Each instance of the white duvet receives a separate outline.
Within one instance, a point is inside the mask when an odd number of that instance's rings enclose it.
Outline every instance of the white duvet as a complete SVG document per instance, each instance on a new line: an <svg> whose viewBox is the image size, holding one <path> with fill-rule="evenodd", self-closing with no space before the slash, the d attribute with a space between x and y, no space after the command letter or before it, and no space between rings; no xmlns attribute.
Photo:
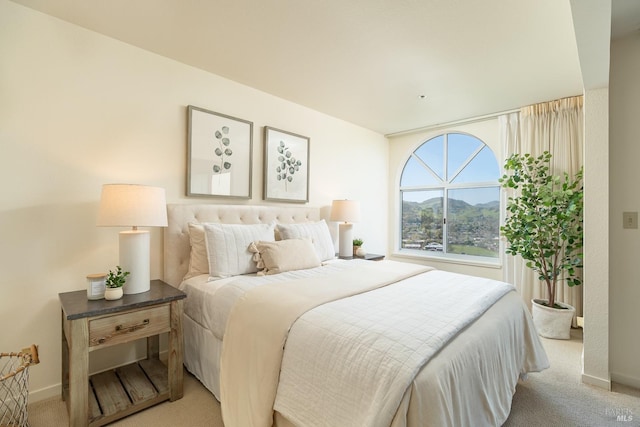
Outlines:
<svg viewBox="0 0 640 427"><path fill-rule="evenodd" d="M411 289L424 287L416 282L397 294L393 290L394 285L361 295L322 305L301 316L292 326L286 343L274 407L277 425L342 425L427 426L500 425L507 417L518 374L544 369L549 364L521 299L507 285L494 281L436 271L420 275L429 277L435 293L419 296ZM221 339L233 305L250 290L282 280L325 276L371 262L348 261L309 270L262 277L245 276L206 283L202 277L189 279L181 287L188 294L184 313L196 324ZM429 336L430 344L421 344L416 337L409 346L393 334L406 335L413 331ZM481 287L483 282L494 290L480 295L479 304L472 301L468 290ZM395 348L412 363L395 365L398 360L385 350ZM421 317L409 321L407 302L414 303ZM496 301L483 318L473 322L473 317ZM217 373L214 381L206 386L218 396ZM472 316L466 319L453 313L452 306ZM439 351L434 343L443 344L453 337L453 342ZM358 343L373 344L363 357L359 352L365 347ZM462 289L462 296L452 293L453 288ZM436 331L445 331L442 336L432 335ZM209 366L217 371L217 363ZM417 349L426 353L418 356ZM432 355L434 362L426 363Z"/></svg>
<svg viewBox="0 0 640 427"><path fill-rule="evenodd" d="M211 331L216 338L222 340L230 312L237 299L253 288L274 283L305 278L326 276L347 269L353 268L360 263L368 262L360 260L355 260L351 262L336 261L327 263L320 267L304 270L299 270L268 276L245 275L210 281L206 275L197 276L182 282L180 289L187 294L184 310L187 315L206 329Z"/></svg>
<svg viewBox="0 0 640 427"><path fill-rule="evenodd" d="M513 287L505 283L433 270L377 290L320 306L308 312L294 323L287 340L274 409L298 426L389 426L407 389L423 365L462 329L478 317Z"/></svg>

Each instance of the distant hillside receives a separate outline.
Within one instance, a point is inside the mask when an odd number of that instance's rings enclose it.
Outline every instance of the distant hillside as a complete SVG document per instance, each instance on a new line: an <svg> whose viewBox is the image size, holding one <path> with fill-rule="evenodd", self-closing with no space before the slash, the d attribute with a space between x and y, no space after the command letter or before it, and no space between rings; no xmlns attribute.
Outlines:
<svg viewBox="0 0 640 427"><path fill-rule="evenodd" d="M499 232L499 214L500 202L496 201L472 205L462 200L448 199L449 214L447 219L448 241L448 252L471 253L472 248L476 248L491 256L497 256L497 252ZM420 202L405 201L402 206L403 234L402 232L403 247L420 248L429 250L433 243L442 244L443 214L443 197L436 197ZM457 252L457 247L462 248Z"/></svg>
<svg viewBox="0 0 640 427"><path fill-rule="evenodd" d="M420 211L426 209L432 209L434 213L442 213L443 201L444 197L435 197L421 202L403 201L403 209L408 209L411 211ZM449 208L452 213L461 212L468 209L486 209L499 211L500 201L492 201L485 203L481 203L474 205L472 205L462 200L453 199L449 199Z"/></svg>

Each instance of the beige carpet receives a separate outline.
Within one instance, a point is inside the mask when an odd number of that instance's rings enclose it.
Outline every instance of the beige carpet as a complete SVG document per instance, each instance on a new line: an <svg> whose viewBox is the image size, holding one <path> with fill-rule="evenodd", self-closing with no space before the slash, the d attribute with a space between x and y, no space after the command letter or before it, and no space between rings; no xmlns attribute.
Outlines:
<svg viewBox="0 0 640 427"><path fill-rule="evenodd" d="M553 367L543 372L529 375L528 381L518 383L514 399L511 414L504 426L512 427L545 426L553 427L574 426L587 427L624 426L640 426L640 390L615 385L612 393L580 383L581 368L582 330L573 330L571 341L542 339ZM112 426L158 427L167 426L222 427L219 403L194 377L185 373L184 397L176 402L165 402L112 424ZM68 423L67 409L59 397L29 404L29 420L32 427L66 427ZM627 417L627 421L618 420L618 415Z"/></svg>
<svg viewBox="0 0 640 427"><path fill-rule="evenodd" d="M512 427L523 426L545 426L562 427L566 426L595 427L618 426L640 426L640 390L620 385L614 384L611 392L581 383L582 355L582 329L572 330L572 340L560 340L542 339L550 361L551 367L543 372L529 375L528 380L519 382L513 399L511 414L504 426ZM627 415L627 421L618 421L617 415Z"/></svg>

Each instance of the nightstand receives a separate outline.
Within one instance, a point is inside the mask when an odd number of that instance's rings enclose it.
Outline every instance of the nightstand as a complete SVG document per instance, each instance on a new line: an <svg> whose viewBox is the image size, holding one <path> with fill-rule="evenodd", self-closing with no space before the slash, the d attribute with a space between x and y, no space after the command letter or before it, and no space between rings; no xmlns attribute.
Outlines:
<svg viewBox="0 0 640 427"><path fill-rule="evenodd" d="M358 256L342 257L337 254L336 255L337 258L344 260L362 259L366 260L377 261L383 260L385 257L385 255L379 254L369 254L369 253L364 256Z"/></svg>
<svg viewBox="0 0 640 427"><path fill-rule="evenodd" d="M366 255L362 257L358 256L354 257L354 259L361 259L373 261L379 261L384 259L385 257L385 255L380 254L376 254L370 253L372 254L367 253Z"/></svg>
<svg viewBox="0 0 640 427"><path fill-rule="evenodd" d="M98 300L88 300L86 290L60 293L59 295L62 311L62 398L66 401L71 427L82 426L101 426L166 400L174 401L183 397L183 342L182 325L183 299L187 297L183 292L159 280L152 280L148 292L126 295L116 301ZM136 340L147 338L147 359L90 376L88 370L90 352L103 348ZM167 366L159 360L159 334L169 332Z"/></svg>

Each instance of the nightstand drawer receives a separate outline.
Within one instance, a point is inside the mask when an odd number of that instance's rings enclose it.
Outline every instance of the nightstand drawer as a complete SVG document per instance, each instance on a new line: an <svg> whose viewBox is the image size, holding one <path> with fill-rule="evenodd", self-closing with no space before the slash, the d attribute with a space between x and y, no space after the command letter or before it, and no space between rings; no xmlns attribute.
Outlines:
<svg viewBox="0 0 640 427"><path fill-rule="evenodd" d="M89 347L103 346L103 347L126 342L159 334L170 330L170 304L165 305L98 318L89 321Z"/></svg>

